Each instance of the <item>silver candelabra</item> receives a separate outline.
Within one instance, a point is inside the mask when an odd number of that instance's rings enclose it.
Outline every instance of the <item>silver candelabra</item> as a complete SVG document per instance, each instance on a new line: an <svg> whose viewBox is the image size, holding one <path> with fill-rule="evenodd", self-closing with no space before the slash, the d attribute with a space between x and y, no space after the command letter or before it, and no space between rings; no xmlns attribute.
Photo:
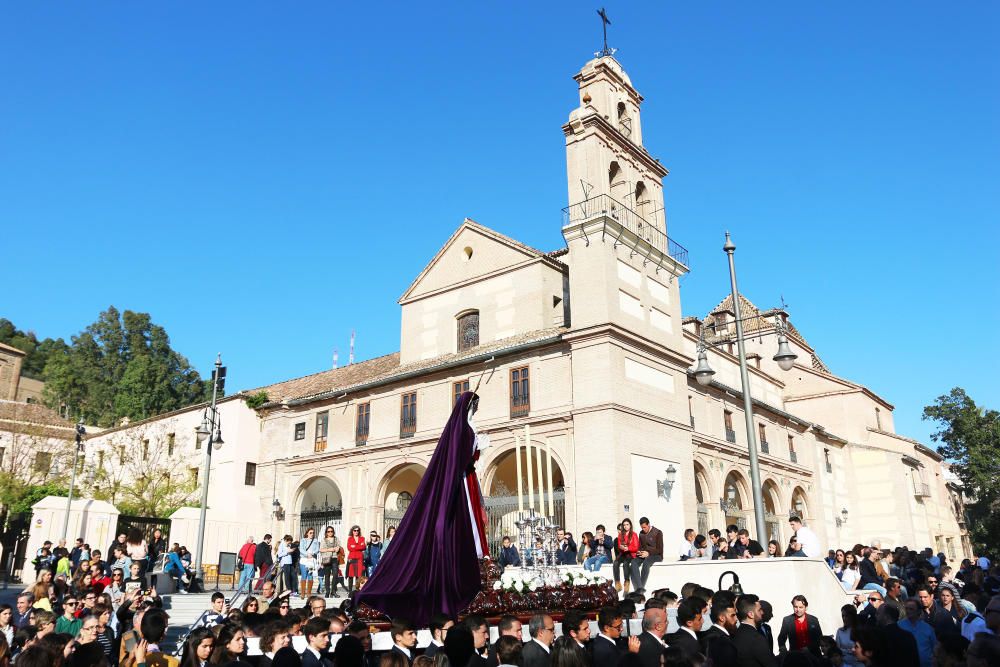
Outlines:
<svg viewBox="0 0 1000 667"><path fill-rule="evenodd" d="M548 585L558 585L559 581L557 531L561 528L550 519L538 514L533 509L526 512L520 512L515 524L518 530L518 551L521 556L522 568L528 576L535 576Z"/></svg>

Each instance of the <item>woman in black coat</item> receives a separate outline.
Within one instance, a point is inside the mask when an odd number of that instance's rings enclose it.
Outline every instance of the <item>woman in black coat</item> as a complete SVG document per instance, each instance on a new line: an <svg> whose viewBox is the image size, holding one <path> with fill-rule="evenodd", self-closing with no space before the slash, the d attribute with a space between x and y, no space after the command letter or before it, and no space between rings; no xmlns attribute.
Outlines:
<svg viewBox="0 0 1000 667"><path fill-rule="evenodd" d="M792 598L793 613L783 618L778 638L779 653L784 653L790 650L806 650L817 655L819 650L819 642L823 635L818 619L814 616L807 613L808 602L804 596L797 595Z"/></svg>

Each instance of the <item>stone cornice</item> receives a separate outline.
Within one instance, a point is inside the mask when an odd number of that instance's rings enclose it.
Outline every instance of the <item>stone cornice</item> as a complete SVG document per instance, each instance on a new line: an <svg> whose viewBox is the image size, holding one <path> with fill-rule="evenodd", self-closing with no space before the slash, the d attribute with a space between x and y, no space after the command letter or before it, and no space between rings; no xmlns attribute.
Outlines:
<svg viewBox="0 0 1000 667"><path fill-rule="evenodd" d="M580 329L572 329L562 335L562 340L576 346L599 342L605 338L610 338L618 342L622 342L654 356L658 356L677 367L677 370L684 371L694 363L694 358L630 331L614 323L607 323Z"/></svg>
<svg viewBox="0 0 1000 667"><path fill-rule="evenodd" d="M640 162L654 175L661 179L668 174L669 170L649 154L644 147L624 137L607 119L595 112L577 120L566 123L562 127L564 134L567 138L576 137L589 129L597 131L606 139L612 141ZM582 124L582 130L574 131L573 126L574 122Z"/></svg>

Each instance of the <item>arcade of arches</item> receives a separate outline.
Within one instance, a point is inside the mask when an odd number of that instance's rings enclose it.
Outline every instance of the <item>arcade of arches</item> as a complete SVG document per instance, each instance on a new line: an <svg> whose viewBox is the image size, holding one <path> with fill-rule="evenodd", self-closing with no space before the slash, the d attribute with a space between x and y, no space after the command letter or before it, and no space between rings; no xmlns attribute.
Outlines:
<svg viewBox="0 0 1000 667"><path fill-rule="evenodd" d="M697 532L704 535L712 528L723 530L726 526L734 524L741 528L748 528L753 535L753 496L748 477L738 470L731 470L726 474L723 484L717 487L711 483L712 474L697 460L694 464L695 493L697 504ZM774 540L784 547L791 536L787 523L788 516L799 515L807 522L811 518L806 493L802 486L785 481L785 486L792 490L784 496L789 500L784 500L779 483L768 477L762 485L762 492L767 530L767 537L759 542Z"/></svg>

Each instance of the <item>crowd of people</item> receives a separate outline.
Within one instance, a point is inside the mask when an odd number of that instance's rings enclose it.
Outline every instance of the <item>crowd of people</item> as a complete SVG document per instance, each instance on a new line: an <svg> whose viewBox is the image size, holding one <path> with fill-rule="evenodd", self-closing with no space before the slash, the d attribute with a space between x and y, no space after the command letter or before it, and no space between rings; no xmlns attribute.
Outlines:
<svg viewBox="0 0 1000 667"><path fill-rule="evenodd" d="M299 540L286 533L275 547L272 535L266 534L260 543L256 543L251 535L238 553L239 589L249 588L256 577L258 590L269 577L273 568L277 569L278 591L288 590L293 598L306 598L314 593L334 598L341 588L349 595L358 588L372 575L392 541L396 527L388 527L384 541L376 531L371 531L366 541L359 526L353 525L343 545L333 526L325 526L322 537L318 537L314 528L307 528Z"/></svg>
<svg viewBox="0 0 1000 667"><path fill-rule="evenodd" d="M499 640L490 644L487 620L473 615L459 621L438 615L430 621L431 644L418 650L416 628L403 618L392 619L389 651L372 650L373 626L352 618L350 593L363 585L392 541L391 531L384 542L373 532L366 541L359 526L352 527L343 546L331 526L319 538L311 528L297 541L287 534L276 545L269 534L258 544L250 537L239 553L240 587L250 593L237 608L230 608L222 592L212 595L211 608L186 638L178 659L159 650L170 620L150 580L159 554L165 573L172 554L188 569L177 550L167 550L161 535L122 535L108 552L120 555L110 564L80 539L74 549L48 545L39 551L37 581L19 595L15 609L0 606L0 666L122 667L231 665L337 667L646 667L847 665L973 667L1000 664L1000 570L985 557L965 560L955 570L943 555L901 547L887 551L877 544L819 553L819 540L798 518L790 520L796 552L781 555L824 555L834 574L855 597L841 609L841 627L824 629L803 595L793 596L779 621L765 591L714 590L697 582L645 593L650 568L665 557L663 534L643 516L637 532L625 518L612 538L601 525L581 535L580 545L564 530L559 536L559 561L594 570L611 563L621 601L587 616L570 609L531 616L525 632L520 619L507 615L498 621ZM712 529L705 538L687 530L678 548L678 559L779 557L734 525L724 533ZM500 555L501 565L517 566L522 556L506 537ZM331 597L342 585L348 596L340 606L328 608L322 592ZM248 651L248 638L260 650Z"/></svg>

